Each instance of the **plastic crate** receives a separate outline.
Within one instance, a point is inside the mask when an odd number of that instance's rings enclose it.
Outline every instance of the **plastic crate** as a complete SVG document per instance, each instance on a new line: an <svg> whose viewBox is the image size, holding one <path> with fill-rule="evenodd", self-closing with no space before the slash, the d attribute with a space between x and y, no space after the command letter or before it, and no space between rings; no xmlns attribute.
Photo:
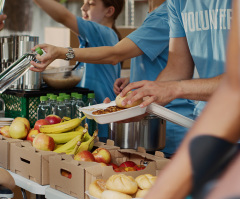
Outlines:
<svg viewBox="0 0 240 199"><path fill-rule="evenodd" d="M43 88L43 89L36 91L11 90L6 90L1 96L5 103L6 108L5 109L5 117L15 118L18 117L24 117L28 119L30 123L30 125L32 128L37 120L37 109L40 102L40 96L44 96L48 93L53 93L57 95L64 92L65 93L69 94L72 92L77 92L84 95L82 96L87 99L87 94L90 93L94 93L91 90L83 88L74 88L67 90L53 90L50 88Z"/></svg>

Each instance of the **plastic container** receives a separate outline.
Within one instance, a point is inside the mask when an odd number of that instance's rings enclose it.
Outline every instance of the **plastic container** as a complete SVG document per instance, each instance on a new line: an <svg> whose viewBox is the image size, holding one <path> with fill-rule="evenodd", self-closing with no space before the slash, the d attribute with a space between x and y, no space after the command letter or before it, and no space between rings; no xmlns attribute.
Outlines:
<svg viewBox="0 0 240 199"><path fill-rule="evenodd" d="M67 95L67 94L63 96L64 100L64 103L66 107L66 112L65 116L70 118L74 118L72 116L73 111L72 110L72 105L70 101L70 95Z"/></svg>
<svg viewBox="0 0 240 199"><path fill-rule="evenodd" d="M85 107L85 105L82 99L83 95L82 97L82 94L78 94L74 95L76 96L76 101L74 111L75 109L74 118L82 118L84 115L82 111L79 110L84 107ZM82 121L81 125L83 126L85 124L85 120L83 121Z"/></svg>
<svg viewBox="0 0 240 199"><path fill-rule="evenodd" d="M54 107L56 106L57 102L57 95L51 95L49 100L49 104L51 109L51 114L54 114Z"/></svg>
<svg viewBox="0 0 240 199"><path fill-rule="evenodd" d="M146 106L145 108L141 108L138 106L121 110L116 112L98 115L93 115L92 112L93 112L100 109L105 109L108 107L112 106L116 106L116 105L115 101L113 101L107 104L104 103L95 105L90 107L85 107L80 110L85 114L88 119L94 119L97 123L101 124L105 124L118 121L127 119L133 117L141 115L145 113L146 111Z"/></svg>
<svg viewBox="0 0 240 199"><path fill-rule="evenodd" d="M57 103L55 107L54 108L54 114L57 115L62 118L65 116L66 116L66 107L64 103L64 98L60 96L58 97L57 98Z"/></svg>
<svg viewBox="0 0 240 199"><path fill-rule="evenodd" d="M40 119L45 119L46 117L47 116L51 114L51 110L50 106L48 102L48 97L46 96L41 96L40 99L40 103L37 110L37 117L38 121Z"/></svg>
<svg viewBox="0 0 240 199"><path fill-rule="evenodd" d="M93 134L96 129L98 129L98 125L96 121L93 119L91 119L87 118L86 121L87 124L88 122L88 130L90 135L94 135ZM86 106L90 106L98 104L97 103L95 99L95 94L93 93L89 93L88 96L88 100L86 104Z"/></svg>

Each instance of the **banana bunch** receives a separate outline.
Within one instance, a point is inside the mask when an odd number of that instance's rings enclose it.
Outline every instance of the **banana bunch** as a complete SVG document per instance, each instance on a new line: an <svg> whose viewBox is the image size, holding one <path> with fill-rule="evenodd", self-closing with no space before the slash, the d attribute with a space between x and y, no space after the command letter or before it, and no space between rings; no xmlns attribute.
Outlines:
<svg viewBox="0 0 240 199"><path fill-rule="evenodd" d="M80 146L76 149L77 150L73 152L75 153L71 153L75 155L76 154L82 151L89 150L87 151L91 151L92 148L94 143L94 139L96 138L98 134L98 130L95 130L94 134L92 135L94 136L89 137L91 138L86 141L82 142L81 142Z"/></svg>
<svg viewBox="0 0 240 199"><path fill-rule="evenodd" d="M85 116L81 118L78 118L67 120L63 122L61 122L57 124L48 125L44 125L40 126L40 131L41 133L50 134L58 134L71 131L80 126L81 122L87 117Z"/></svg>
<svg viewBox="0 0 240 199"><path fill-rule="evenodd" d="M97 137L98 133L98 129L94 132L93 136L90 135L88 131L88 127L87 122L84 127L80 126L81 121L85 119L85 117L82 117L84 118L78 119L79 118L73 119L65 118L65 121L61 123L57 124L41 126L40 128L43 127L43 128L39 130L44 133L53 138L56 145L54 152L59 153L73 154L74 155L81 151L86 150L92 151L91 150L94 145L94 139ZM62 127L63 129L60 128Z"/></svg>

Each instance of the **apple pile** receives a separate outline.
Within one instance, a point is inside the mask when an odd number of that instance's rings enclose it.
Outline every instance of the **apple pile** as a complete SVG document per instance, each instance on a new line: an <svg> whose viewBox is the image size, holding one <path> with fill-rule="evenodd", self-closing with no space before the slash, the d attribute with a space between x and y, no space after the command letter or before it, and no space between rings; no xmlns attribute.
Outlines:
<svg viewBox="0 0 240 199"><path fill-rule="evenodd" d="M143 165L137 165L135 162L131 161L126 161L122 163L118 166L117 165L112 163L111 165L113 166L113 170L116 172L121 172L136 171L145 169L145 166Z"/></svg>
<svg viewBox="0 0 240 199"><path fill-rule="evenodd" d="M104 166L112 166L114 171L117 172L121 172L136 171L145 169L146 166L142 165L143 164L138 165L132 161L126 161L122 163L118 166L118 165L111 162L111 156L110 152L106 149L102 148L98 148L92 152L86 150L78 153L74 156L74 160L81 161L97 162L102 164Z"/></svg>
<svg viewBox="0 0 240 199"><path fill-rule="evenodd" d="M81 161L97 162L102 164L103 166L107 166L111 161L111 155L109 151L107 149L103 148L96 148L91 154L91 152L87 150L81 151L75 155L74 156L74 160Z"/></svg>
<svg viewBox="0 0 240 199"><path fill-rule="evenodd" d="M60 123L62 119L59 116L55 115L48 115L45 119L41 119L37 120L32 129L30 128L30 124L28 119L21 117L16 117L13 121L10 126L3 126L0 130L0 134L6 137L16 139L28 140L32 142L34 147L41 150L50 151L54 150L55 144L53 138L40 132L39 129L41 125L48 125Z"/></svg>

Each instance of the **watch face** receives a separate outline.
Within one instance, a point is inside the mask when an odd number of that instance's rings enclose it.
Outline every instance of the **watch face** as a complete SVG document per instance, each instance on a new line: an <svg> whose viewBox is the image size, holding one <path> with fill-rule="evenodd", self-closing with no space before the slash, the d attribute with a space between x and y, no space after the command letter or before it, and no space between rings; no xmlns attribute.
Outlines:
<svg viewBox="0 0 240 199"><path fill-rule="evenodd" d="M71 59L74 58L74 54L70 53L67 53L67 58Z"/></svg>

